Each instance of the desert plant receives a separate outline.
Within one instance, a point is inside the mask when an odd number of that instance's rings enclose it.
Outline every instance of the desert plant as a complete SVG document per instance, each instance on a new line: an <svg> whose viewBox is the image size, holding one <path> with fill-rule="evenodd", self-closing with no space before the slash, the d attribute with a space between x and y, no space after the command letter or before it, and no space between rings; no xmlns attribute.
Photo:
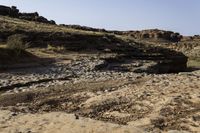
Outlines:
<svg viewBox="0 0 200 133"><path fill-rule="evenodd" d="M61 53L67 50L66 49L64 46L56 46L49 44L48 44L47 48L48 50L56 52Z"/></svg>
<svg viewBox="0 0 200 133"><path fill-rule="evenodd" d="M25 40L26 36L21 34L14 34L16 35L12 35L8 37L7 42L7 47L8 49L12 49L16 51L15 52L17 53L18 56L21 52L22 51L28 48L29 46L29 42L28 44Z"/></svg>

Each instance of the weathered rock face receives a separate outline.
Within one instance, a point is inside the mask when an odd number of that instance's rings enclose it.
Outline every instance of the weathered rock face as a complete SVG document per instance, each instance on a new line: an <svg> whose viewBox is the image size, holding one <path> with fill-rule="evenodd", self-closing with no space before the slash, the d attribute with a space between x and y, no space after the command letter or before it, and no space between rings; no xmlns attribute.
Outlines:
<svg viewBox="0 0 200 133"><path fill-rule="evenodd" d="M14 17L18 17L19 10L14 6L13 5L10 9L10 7L2 6L0 4L0 15L4 15Z"/></svg>
<svg viewBox="0 0 200 133"><path fill-rule="evenodd" d="M185 71L187 67L187 62L188 58L183 54L175 51L158 47L147 48L143 47L142 49L132 49L132 53L126 53L126 55L119 55L115 57L109 58L104 58L105 62L97 66L96 67L97 70L104 70L121 71L130 72L128 71L139 73L144 73L142 72L149 73L154 73L158 74L167 73L175 73L183 71Z"/></svg>
<svg viewBox="0 0 200 133"><path fill-rule="evenodd" d="M22 19L26 20L39 22L43 23L56 24L55 21L51 20L50 21L44 17L42 16L38 16L40 15L36 12L32 13L21 13L19 14L19 18Z"/></svg>
<svg viewBox="0 0 200 133"><path fill-rule="evenodd" d="M16 18L22 19L30 21L34 21L39 22L51 24L56 24L55 21L51 20L50 21L47 19L41 16L39 16L39 14L37 12L33 13L20 13L18 9L16 8L18 7L12 6L13 7L1 6L0 4L0 15L13 17Z"/></svg>
<svg viewBox="0 0 200 133"><path fill-rule="evenodd" d="M167 31L155 29L153 29L151 30L136 31L132 31L124 32L124 34L131 36L137 39L154 39L156 40L161 39L173 42L177 42L181 40L182 37L183 36L178 33L175 33L171 31Z"/></svg>
<svg viewBox="0 0 200 133"><path fill-rule="evenodd" d="M39 17L39 15L36 11L35 13L19 13L19 18L22 19L28 20L31 21L35 21L35 18Z"/></svg>

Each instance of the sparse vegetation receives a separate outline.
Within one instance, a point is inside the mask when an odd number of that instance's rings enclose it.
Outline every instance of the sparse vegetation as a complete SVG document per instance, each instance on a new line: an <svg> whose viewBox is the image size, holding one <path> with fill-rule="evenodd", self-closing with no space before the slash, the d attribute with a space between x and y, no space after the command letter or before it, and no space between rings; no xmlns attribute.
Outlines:
<svg viewBox="0 0 200 133"><path fill-rule="evenodd" d="M188 63L188 67L193 67L200 68L200 58L192 58L190 59L189 59Z"/></svg>
<svg viewBox="0 0 200 133"><path fill-rule="evenodd" d="M18 55L23 51L29 47L29 43L26 43L24 39L27 37L24 35L18 34L14 34L16 35L13 35L9 37L8 36L7 44L7 48L10 49L15 50L16 54Z"/></svg>
<svg viewBox="0 0 200 133"><path fill-rule="evenodd" d="M72 28L69 28L61 26L48 24L41 23L30 21L15 18L11 18L6 16L1 16L0 19L0 31L10 31L12 32L17 30L21 30L29 32L49 32L53 33L56 32L60 32L73 34L77 34L94 35L103 35L106 33L101 32L97 32L81 30L76 29Z"/></svg>
<svg viewBox="0 0 200 133"><path fill-rule="evenodd" d="M58 52L59 53L67 51L65 50L67 49L63 46L54 46L50 44L48 44L47 49L51 51Z"/></svg>

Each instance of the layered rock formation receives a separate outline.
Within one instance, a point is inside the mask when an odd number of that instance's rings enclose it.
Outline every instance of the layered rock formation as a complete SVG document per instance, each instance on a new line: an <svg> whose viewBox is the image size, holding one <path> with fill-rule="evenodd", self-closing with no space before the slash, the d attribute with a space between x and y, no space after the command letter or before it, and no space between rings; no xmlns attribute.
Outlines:
<svg viewBox="0 0 200 133"><path fill-rule="evenodd" d="M39 15L37 12L33 13L20 13L18 9L16 9L18 8L14 6L10 7L0 5L0 15L12 17L26 20L30 21L34 21L39 22L51 24L56 24L55 21L51 20L50 21L44 17Z"/></svg>
<svg viewBox="0 0 200 133"><path fill-rule="evenodd" d="M155 29L153 29L151 30L134 31L130 31L126 32L123 33L137 39L153 39L157 40L161 39L173 42L177 42L181 40L182 39L182 35L178 34L180 33L175 33L171 31L167 31Z"/></svg>

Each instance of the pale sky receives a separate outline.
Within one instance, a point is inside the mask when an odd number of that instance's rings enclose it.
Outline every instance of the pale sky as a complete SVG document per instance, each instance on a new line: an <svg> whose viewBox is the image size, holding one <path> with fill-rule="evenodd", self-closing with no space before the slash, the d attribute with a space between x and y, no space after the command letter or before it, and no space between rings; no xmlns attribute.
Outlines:
<svg viewBox="0 0 200 133"><path fill-rule="evenodd" d="M49 19L53 19L59 24L76 24L99 28L104 28L110 30L137 30L158 28L159 29L176 31L184 35L191 35L200 34L200 0L56 0L0 0L0 5L6 5L10 6L14 5L18 7L22 12L33 12L37 11L41 15Z"/></svg>

